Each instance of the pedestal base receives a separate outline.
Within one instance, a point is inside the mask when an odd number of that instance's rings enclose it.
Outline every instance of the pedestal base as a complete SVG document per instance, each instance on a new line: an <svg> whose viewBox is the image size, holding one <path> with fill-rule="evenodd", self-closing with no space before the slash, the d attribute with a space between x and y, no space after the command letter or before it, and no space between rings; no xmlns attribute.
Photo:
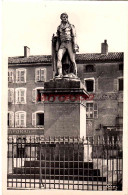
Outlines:
<svg viewBox="0 0 128 195"><path fill-rule="evenodd" d="M58 79L58 78L45 83L43 92L45 96L44 107L44 122L45 120L44 127L44 136L47 137L51 136L52 137L57 136L64 137L62 136L81 137L86 137L86 98L88 98L88 94L86 93L85 88L79 79L60 78Z"/></svg>

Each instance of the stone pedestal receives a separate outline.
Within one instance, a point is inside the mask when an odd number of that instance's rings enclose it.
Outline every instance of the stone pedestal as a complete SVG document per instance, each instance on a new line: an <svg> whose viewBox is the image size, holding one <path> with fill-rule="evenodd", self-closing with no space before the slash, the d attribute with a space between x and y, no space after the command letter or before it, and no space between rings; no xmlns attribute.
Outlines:
<svg viewBox="0 0 128 195"><path fill-rule="evenodd" d="M43 92L44 96L44 122L44 136L47 137L51 136L52 137L56 136L56 137L60 136L61 137L65 136L65 137L69 136L74 137L86 137L86 100L88 97L88 95L86 91L84 86L79 79L60 78L56 79L54 79L44 83L44 88Z"/></svg>

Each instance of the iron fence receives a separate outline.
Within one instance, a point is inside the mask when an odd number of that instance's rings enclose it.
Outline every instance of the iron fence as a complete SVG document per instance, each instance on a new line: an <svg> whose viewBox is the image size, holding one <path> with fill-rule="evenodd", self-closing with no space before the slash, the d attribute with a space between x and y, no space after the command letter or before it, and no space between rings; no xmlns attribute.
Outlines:
<svg viewBox="0 0 128 195"><path fill-rule="evenodd" d="M122 137L116 136L118 137L89 137L85 139L83 137L82 139L73 137L56 137L47 139L43 137L29 136L8 136L8 150L7 157L8 161L7 166L7 185L8 189L38 189L36 188L45 189L58 189L85 190L122 190L122 171L123 167L122 156Z"/></svg>

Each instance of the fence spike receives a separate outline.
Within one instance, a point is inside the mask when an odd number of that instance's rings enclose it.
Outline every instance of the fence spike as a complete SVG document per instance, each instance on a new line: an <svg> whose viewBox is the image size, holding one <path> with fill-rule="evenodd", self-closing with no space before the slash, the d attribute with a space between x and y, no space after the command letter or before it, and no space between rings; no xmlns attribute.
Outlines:
<svg viewBox="0 0 128 195"><path fill-rule="evenodd" d="M84 135L82 138L82 142L84 143Z"/></svg>
<svg viewBox="0 0 128 195"><path fill-rule="evenodd" d="M103 135L102 140L102 144L104 145L105 144L105 140Z"/></svg>
<svg viewBox="0 0 128 195"><path fill-rule="evenodd" d="M97 136L97 143L99 146L100 142L100 136Z"/></svg>
<svg viewBox="0 0 128 195"><path fill-rule="evenodd" d="M107 137L107 144L109 145L110 142L109 137L108 135Z"/></svg>
<svg viewBox="0 0 128 195"><path fill-rule="evenodd" d="M114 147L114 140L115 140L113 135L112 138L112 144Z"/></svg>

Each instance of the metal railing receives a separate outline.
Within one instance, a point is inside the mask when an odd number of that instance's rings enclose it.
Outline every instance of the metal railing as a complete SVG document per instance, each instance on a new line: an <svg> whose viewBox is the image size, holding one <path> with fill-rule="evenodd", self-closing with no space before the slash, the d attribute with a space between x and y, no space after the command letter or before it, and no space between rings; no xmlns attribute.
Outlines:
<svg viewBox="0 0 128 195"><path fill-rule="evenodd" d="M8 151L7 156L8 160L7 169L7 185L8 189L34 189L38 188L45 189L55 189L88 190L122 190L122 164L123 166L122 157L122 137L117 136L115 137L91 137L84 139L76 138L72 137L56 137L47 139L43 137L27 136L8 136Z"/></svg>

